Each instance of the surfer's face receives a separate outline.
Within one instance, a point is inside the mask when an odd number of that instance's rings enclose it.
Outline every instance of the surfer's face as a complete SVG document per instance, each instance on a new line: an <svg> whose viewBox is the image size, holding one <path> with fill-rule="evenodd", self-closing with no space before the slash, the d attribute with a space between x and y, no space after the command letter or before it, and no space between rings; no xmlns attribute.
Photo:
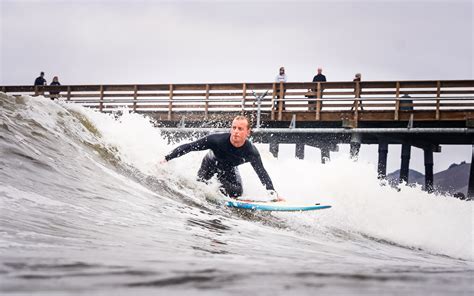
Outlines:
<svg viewBox="0 0 474 296"><path fill-rule="evenodd" d="M232 123L230 140L232 145L236 147L240 147L243 146L246 140L250 134L250 129L249 129L247 120L243 119L234 119Z"/></svg>

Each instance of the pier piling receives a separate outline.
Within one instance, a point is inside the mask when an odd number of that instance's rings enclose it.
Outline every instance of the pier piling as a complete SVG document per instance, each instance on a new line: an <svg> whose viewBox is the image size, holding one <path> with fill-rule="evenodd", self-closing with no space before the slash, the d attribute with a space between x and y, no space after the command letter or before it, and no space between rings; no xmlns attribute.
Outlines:
<svg viewBox="0 0 474 296"><path fill-rule="evenodd" d="M275 158L278 158L279 148L279 144L275 141L270 141L269 144L269 150Z"/></svg>
<svg viewBox="0 0 474 296"><path fill-rule="evenodd" d="M472 152L470 168L470 173L468 185L467 198L470 200L474 199L474 145L472 145Z"/></svg>
<svg viewBox="0 0 474 296"><path fill-rule="evenodd" d="M296 158L300 159L304 159L304 155L305 153L304 148L305 150L305 144L303 143L296 143L295 152L295 154Z"/></svg>
<svg viewBox="0 0 474 296"><path fill-rule="evenodd" d="M432 193L434 189L433 186L433 148L434 147L431 146L424 148L424 155L425 175L425 187L424 187L427 192Z"/></svg>
<svg viewBox="0 0 474 296"><path fill-rule="evenodd" d="M383 179L386 178L387 157L388 153L388 144L383 142L379 144L378 151L378 177L379 179Z"/></svg>
<svg viewBox="0 0 474 296"><path fill-rule="evenodd" d="M402 143L401 158L401 164L399 181L400 183L404 182L408 182L409 174L409 166L411 154L411 145L406 143L404 143L403 145Z"/></svg>

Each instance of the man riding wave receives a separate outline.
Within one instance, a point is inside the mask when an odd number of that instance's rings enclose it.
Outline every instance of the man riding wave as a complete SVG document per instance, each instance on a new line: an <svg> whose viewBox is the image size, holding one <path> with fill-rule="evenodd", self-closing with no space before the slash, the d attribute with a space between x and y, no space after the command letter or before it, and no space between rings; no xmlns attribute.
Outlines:
<svg viewBox="0 0 474 296"><path fill-rule="evenodd" d="M236 116L233 120L231 129L229 133L212 134L190 143L184 144L176 148L166 156L162 163L166 162L186 154L192 151L210 150L204 158L198 173L198 180L206 182L216 175L221 185L220 190L226 195L232 198L238 198L243 194L242 182L238 168L243 163L250 162L262 183L266 188L271 200L276 201L283 201L284 199L278 196L275 190L271 179L264 167L259 153L257 149L248 139L250 132L249 120L243 116Z"/></svg>

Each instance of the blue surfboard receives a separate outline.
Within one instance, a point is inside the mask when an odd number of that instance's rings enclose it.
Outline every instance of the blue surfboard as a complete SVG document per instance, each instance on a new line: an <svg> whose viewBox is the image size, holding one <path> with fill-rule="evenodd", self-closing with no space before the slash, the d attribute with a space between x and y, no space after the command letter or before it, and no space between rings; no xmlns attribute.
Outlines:
<svg viewBox="0 0 474 296"><path fill-rule="evenodd" d="M241 201L235 200L237 201L226 201L225 204L226 206L235 208L251 210L266 211L309 211L327 209L332 207L328 205L312 204L308 204L304 205L285 202L265 202Z"/></svg>

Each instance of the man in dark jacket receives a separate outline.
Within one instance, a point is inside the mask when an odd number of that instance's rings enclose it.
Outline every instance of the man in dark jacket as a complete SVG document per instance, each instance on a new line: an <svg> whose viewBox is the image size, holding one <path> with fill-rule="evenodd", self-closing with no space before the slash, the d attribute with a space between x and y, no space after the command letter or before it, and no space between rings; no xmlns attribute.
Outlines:
<svg viewBox="0 0 474 296"><path fill-rule="evenodd" d="M276 192L270 177L264 167L262 163L260 155L257 149L248 139L250 132L249 122L245 116L236 116L233 121L230 133L213 134L200 139L196 141L179 146L166 156L160 163L164 163L193 151L210 150L203 160L200 168L198 172L198 180L205 182L216 175L221 184L221 191L226 195L232 198L237 198L243 194L242 181L237 166L249 161L262 183L266 188L269 196L271 200L283 200Z"/></svg>
<svg viewBox="0 0 474 296"><path fill-rule="evenodd" d="M44 72L41 72L39 77L36 78L34 84L34 86L40 86L47 85L47 82L44 77Z"/></svg>
<svg viewBox="0 0 474 296"><path fill-rule="evenodd" d="M313 77L313 82L326 82L326 78L325 75L322 74L322 68L320 67L318 67L317 72L318 74ZM308 101L310 111L315 110L316 106L316 102L314 101ZM309 96L309 98L317 98L314 96ZM322 97L322 88L321 90L321 99ZM322 101L320 105L321 107L322 110ZM312 91L317 91L315 90L309 90Z"/></svg>
<svg viewBox="0 0 474 296"><path fill-rule="evenodd" d="M47 82L44 77L44 72L41 72L39 77L36 78L34 82L34 86L42 86L47 85ZM44 94L43 90L38 90L36 87L35 90L35 95L44 95Z"/></svg>
<svg viewBox="0 0 474 296"><path fill-rule="evenodd" d="M318 74L314 76L313 81L314 82L325 82L327 81L325 75L322 74L322 69L320 66L317 70Z"/></svg>

